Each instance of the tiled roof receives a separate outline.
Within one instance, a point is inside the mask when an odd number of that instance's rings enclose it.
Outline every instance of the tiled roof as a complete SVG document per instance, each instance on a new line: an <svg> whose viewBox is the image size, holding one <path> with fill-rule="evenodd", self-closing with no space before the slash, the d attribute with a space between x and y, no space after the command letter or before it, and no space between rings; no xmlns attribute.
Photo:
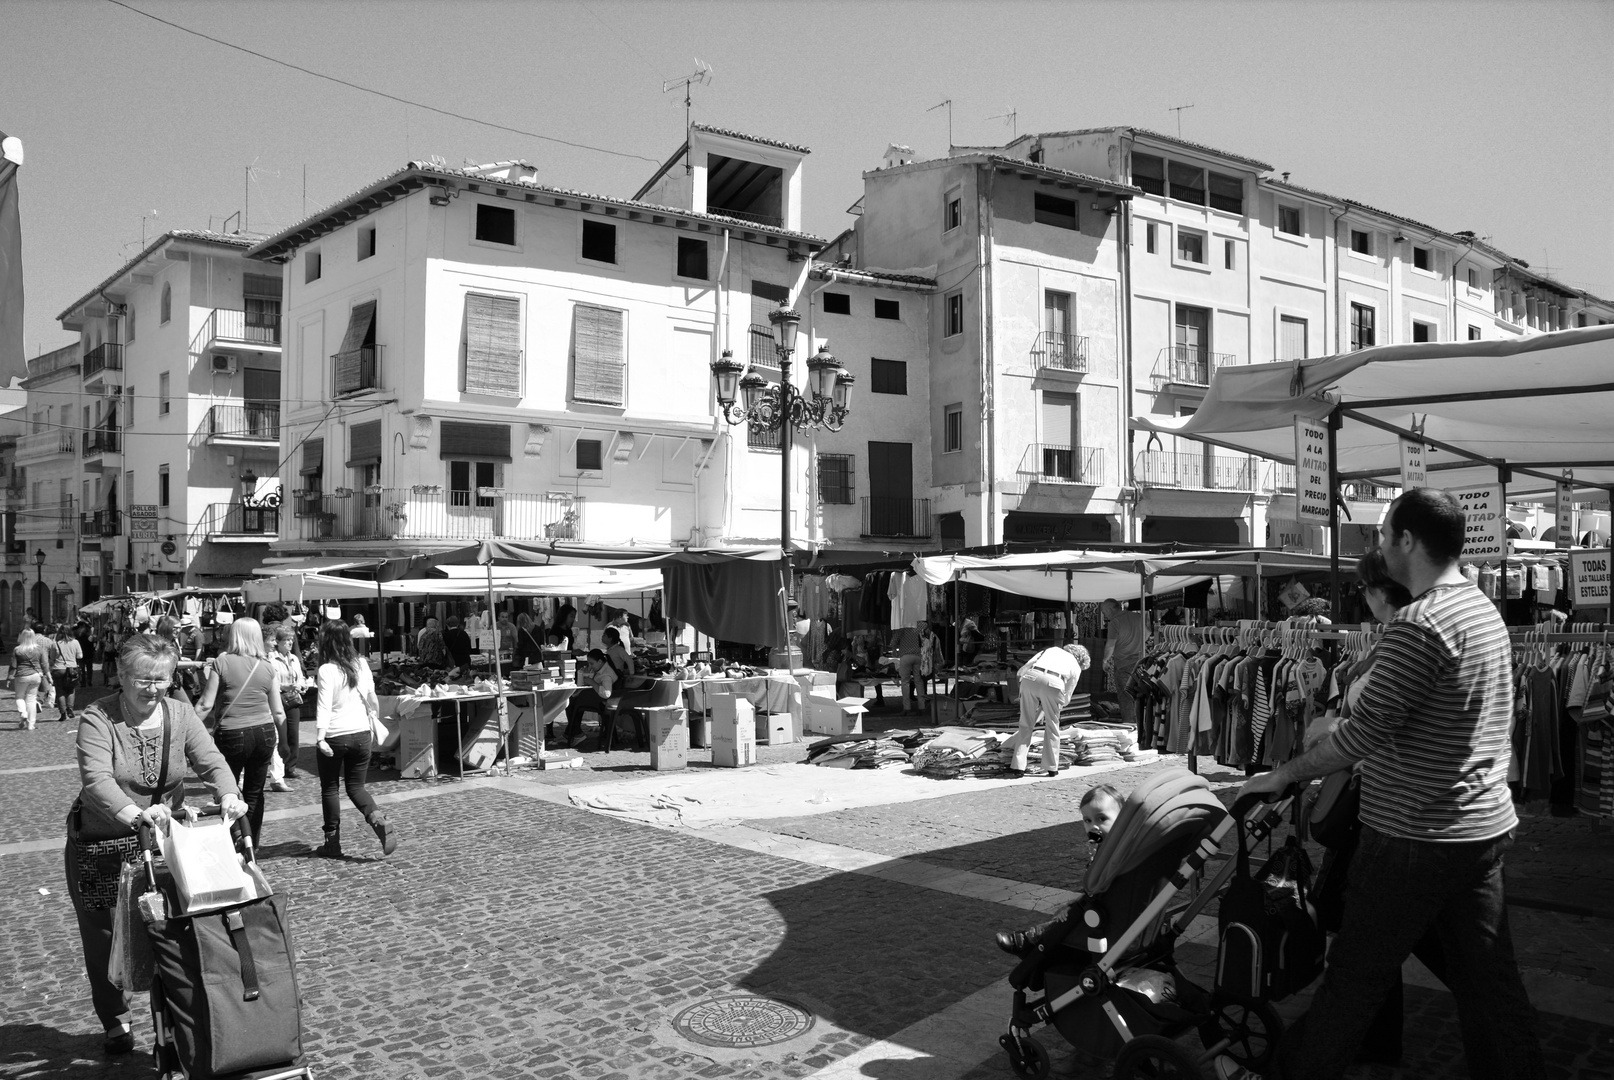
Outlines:
<svg viewBox="0 0 1614 1080"><path fill-rule="evenodd" d="M831 263L814 263L810 270L810 276L823 280L842 279L876 285L884 284L934 289L937 283L935 278L870 269L859 269L841 266Z"/></svg>
<svg viewBox="0 0 1614 1080"><path fill-rule="evenodd" d="M174 229L160 235L138 254L56 316L58 320L68 317L71 313L109 287L125 274L167 243L176 240L196 241L238 248L245 250L263 240L262 234L227 234L206 230Z"/></svg>
<svg viewBox="0 0 1614 1080"><path fill-rule="evenodd" d="M539 184L527 179L501 179L430 162L412 161L400 169L319 211L302 221L252 247L246 254L251 258L269 260L287 257L297 248L347 223L352 218L336 221L338 216L358 210L360 204L375 200L377 207L429 185L432 177L445 177L488 186L548 195L554 197L616 206L702 221L709 221L820 246L826 243L821 237L707 212L700 212Z"/></svg>
<svg viewBox="0 0 1614 1080"><path fill-rule="evenodd" d="M1154 140L1168 143L1240 163L1262 171L1270 171L1274 166L1259 160L1221 150L1196 142L1130 125L1114 125L1105 127L1096 127L1036 133L1018 137L1014 142L1018 142L1054 136L1075 136L1106 133L1127 132Z"/></svg>
<svg viewBox="0 0 1614 1080"><path fill-rule="evenodd" d="M691 129L716 135L733 138L804 154L810 154L811 150L806 146L753 136L728 129L724 129L702 124L692 123Z"/></svg>

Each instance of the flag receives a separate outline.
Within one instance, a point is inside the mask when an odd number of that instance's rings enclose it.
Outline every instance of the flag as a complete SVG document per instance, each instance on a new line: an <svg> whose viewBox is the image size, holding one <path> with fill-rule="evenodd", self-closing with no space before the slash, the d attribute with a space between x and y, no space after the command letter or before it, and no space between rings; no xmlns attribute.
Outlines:
<svg viewBox="0 0 1614 1080"><path fill-rule="evenodd" d="M25 377L27 373L24 350L22 253L17 176L23 157L21 142L0 132L0 386L9 386L14 377Z"/></svg>

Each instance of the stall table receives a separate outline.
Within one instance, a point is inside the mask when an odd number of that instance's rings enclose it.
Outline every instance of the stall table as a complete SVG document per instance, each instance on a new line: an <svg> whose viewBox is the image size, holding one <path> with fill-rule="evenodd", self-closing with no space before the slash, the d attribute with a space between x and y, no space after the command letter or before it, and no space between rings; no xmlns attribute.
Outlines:
<svg viewBox="0 0 1614 1080"><path fill-rule="evenodd" d="M443 760L441 728L451 722L456 733L455 776L486 771L496 762L500 751L497 734L497 693L480 692L455 695L426 697L411 695L383 699L383 715L387 714L386 702L392 702L392 712L400 718L425 706L452 705L452 718L433 716L432 737L434 768ZM540 690L508 690L505 695L510 704L510 722L503 751L509 758L523 753L535 759L542 753L544 728L563 713L571 697L581 688L575 684L550 685ZM480 749L477 764L468 765L466 760ZM490 747L488 727L494 727Z"/></svg>
<svg viewBox="0 0 1614 1080"><path fill-rule="evenodd" d="M801 686L792 674L779 672L767 675L732 678L718 676L682 682L681 687L689 713L693 734L695 717L709 714L712 695L732 694L751 703L758 713L788 713L793 715L798 732L804 707Z"/></svg>

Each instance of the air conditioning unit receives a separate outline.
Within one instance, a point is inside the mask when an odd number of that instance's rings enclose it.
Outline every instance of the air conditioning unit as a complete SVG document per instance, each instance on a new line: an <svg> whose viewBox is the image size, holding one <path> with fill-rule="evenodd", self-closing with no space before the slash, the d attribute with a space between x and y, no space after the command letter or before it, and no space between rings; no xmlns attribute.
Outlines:
<svg viewBox="0 0 1614 1080"><path fill-rule="evenodd" d="M124 387L120 384L103 384L103 396L110 398L117 398L122 396Z"/></svg>
<svg viewBox="0 0 1614 1080"><path fill-rule="evenodd" d="M211 373L216 374L234 375L237 370L237 360L235 356L227 354L212 354L211 359Z"/></svg>

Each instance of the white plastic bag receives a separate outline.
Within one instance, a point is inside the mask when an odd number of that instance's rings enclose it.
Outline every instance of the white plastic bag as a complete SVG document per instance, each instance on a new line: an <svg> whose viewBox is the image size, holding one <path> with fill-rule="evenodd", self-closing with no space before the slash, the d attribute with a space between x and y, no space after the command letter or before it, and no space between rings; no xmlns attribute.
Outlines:
<svg viewBox="0 0 1614 1080"><path fill-rule="evenodd" d="M227 824L218 819L205 824L186 826L174 821L162 843L164 857L173 875L184 914L244 902L253 898L252 882L243 869Z"/></svg>

